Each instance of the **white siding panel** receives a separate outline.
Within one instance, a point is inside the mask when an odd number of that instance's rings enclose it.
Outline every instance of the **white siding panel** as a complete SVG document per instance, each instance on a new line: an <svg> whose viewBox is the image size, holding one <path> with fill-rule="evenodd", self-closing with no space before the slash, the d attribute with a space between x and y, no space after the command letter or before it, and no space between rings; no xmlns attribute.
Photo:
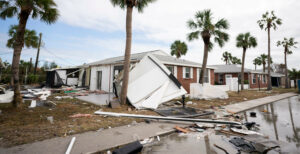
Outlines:
<svg viewBox="0 0 300 154"><path fill-rule="evenodd" d="M97 90L97 71L102 71L102 75L101 90L103 90L109 92L109 86L112 93L112 86L113 80L112 82L113 74L113 66L110 67L109 65L106 66L102 66L92 67L91 70L90 90ZM110 82L110 87L109 85Z"/></svg>

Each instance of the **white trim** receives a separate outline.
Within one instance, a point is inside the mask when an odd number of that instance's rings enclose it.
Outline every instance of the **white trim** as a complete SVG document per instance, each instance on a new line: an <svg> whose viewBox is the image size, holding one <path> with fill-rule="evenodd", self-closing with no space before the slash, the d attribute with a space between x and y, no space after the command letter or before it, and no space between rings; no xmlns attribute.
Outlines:
<svg viewBox="0 0 300 154"><path fill-rule="evenodd" d="M191 67L190 68L190 79L193 79L193 69L195 68Z"/></svg>
<svg viewBox="0 0 300 154"><path fill-rule="evenodd" d="M199 83L199 78L200 68L197 68L197 81L196 79L197 83Z"/></svg>
<svg viewBox="0 0 300 154"><path fill-rule="evenodd" d="M182 67L182 77L185 78L186 78L185 75L185 71L186 73L185 67Z"/></svg>
<svg viewBox="0 0 300 154"><path fill-rule="evenodd" d="M177 70L177 66L174 66L174 75L177 79L178 77Z"/></svg>
<svg viewBox="0 0 300 154"><path fill-rule="evenodd" d="M208 81L210 85L211 83L211 78L210 69L207 68L208 72Z"/></svg>
<svg viewBox="0 0 300 154"><path fill-rule="evenodd" d="M201 68L202 66L202 64L197 65L189 64L176 63L164 61L160 61L161 63L166 64L172 65L183 66L194 67ZM213 67L207 67L205 68L216 69Z"/></svg>

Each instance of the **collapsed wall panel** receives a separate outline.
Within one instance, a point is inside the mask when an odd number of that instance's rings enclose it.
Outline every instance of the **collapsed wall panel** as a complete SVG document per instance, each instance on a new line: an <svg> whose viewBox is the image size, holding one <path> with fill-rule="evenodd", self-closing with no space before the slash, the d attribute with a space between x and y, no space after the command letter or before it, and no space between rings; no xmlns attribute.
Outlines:
<svg viewBox="0 0 300 154"><path fill-rule="evenodd" d="M160 104L181 96L187 93L185 89L181 85L177 79L171 73L158 59L150 54L146 55L135 67L131 69L129 76L129 81L128 88L127 97L130 103L138 109L156 109L158 106ZM122 81L122 76L116 79L115 83L117 87L117 92L120 97L120 92Z"/></svg>

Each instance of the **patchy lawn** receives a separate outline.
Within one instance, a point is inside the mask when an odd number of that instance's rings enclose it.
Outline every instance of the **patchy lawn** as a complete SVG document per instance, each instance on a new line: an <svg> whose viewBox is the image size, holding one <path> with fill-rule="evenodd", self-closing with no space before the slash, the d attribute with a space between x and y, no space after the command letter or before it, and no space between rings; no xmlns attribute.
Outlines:
<svg viewBox="0 0 300 154"><path fill-rule="evenodd" d="M93 105L77 99L68 99L56 100L54 97L60 94L54 94L47 99L57 104L57 105L52 108L48 107L38 107L31 109L28 108L30 102L23 104L23 106L17 109L12 108L10 104L0 104L0 109L2 112L0 115L0 147L7 147L44 140L55 137L64 136L90 131L94 131L103 128L115 127L130 124L134 121L141 122L141 119L123 118L96 116L75 118L68 117L77 113L85 114L93 114L96 110L102 109L102 111L138 114L157 115L155 112L146 110L138 111L129 106L124 105L119 109L114 109ZM211 106L223 106L228 104L237 103L242 101L254 99L287 92L297 92L293 89L274 89L272 92L252 90L246 90L238 94L235 92L230 92L229 95L230 98L226 100L193 100L194 105L187 105L189 106L204 109L211 108ZM54 120L52 125L46 118L52 115Z"/></svg>
<svg viewBox="0 0 300 154"><path fill-rule="evenodd" d="M113 112L119 112L137 114L155 114L154 112L145 110L141 111L138 111L124 104L120 109L113 109L106 107L101 107L84 102L77 99L66 99L58 100L54 99L55 95L51 95L48 99L57 104L57 105L52 108L46 107L38 107L31 109L27 107L31 104L26 103L21 107L17 109L12 108L10 104L0 104L0 109L2 112L0 115L0 147L8 147L47 139L55 137L71 135L73 134L97 130L101 128L106 128L113 127L130 124L134 121L138 122L142 121L141 119L125 118L106 117L95 115L91 117L70 118L69 116L80 113L85 114L92 114L96 111L100 109L104 111ZM52 115L54 120L52 125L46 118Z"/></svg>
<svg viewBox="0 0 300 154"><path fill-rule="evenodd" d="M260 90L262 91L254 90L245 90L241 92L237 93L238 92L228 92L229 98L227 99L223 99L205 100L190 100L194 103L191 105L187 105L195 108L204 109L213 108L211 107L225 106L231 104L238 103L244 101L260 98L268 96L276 95L278 94L290 92L297 92L297 89L289 89L277 88L273 88L273 90L272 91Z"/></svg>

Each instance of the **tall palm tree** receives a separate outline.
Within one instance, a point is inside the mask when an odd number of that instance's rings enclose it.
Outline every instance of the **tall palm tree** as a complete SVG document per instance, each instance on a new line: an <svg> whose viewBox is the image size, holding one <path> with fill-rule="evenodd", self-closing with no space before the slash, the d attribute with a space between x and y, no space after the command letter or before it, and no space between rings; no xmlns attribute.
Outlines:
<svg viewBox="0 0 300 154"><path fill-rule="evenodd" d="M38 44L38 41L39 37L37 35L35 30L31 30L25 29L24 38L24 42L23 47L24 45L28 48L37 48ZM8 40L6 46L9 48L14 48L14 46L16 39L18 26L16 25L12 25L9 30L8 34L10 38Z"/></svg>
<svg viewBox="0 0 300 154"><path fill-rule="evenodd" d="M121 92L120 100L121 98L121 103L124 104L126 103L127 92L128 86L130 61L131 48L132 34L132 16L133 8L137 8L138 12L142 12L145 7L150 3L154 2L156 0L110 0L113 6L118 6L122 9L126 9L126 39L125 52L124 69L122 85Z"/></svg>
<svg viewBox="0 0 300 154"><path fill-rule="evenodd" d="M236 57L232 57L231 59L231 63L234 64L242 64L241 59L240 59Z"/></svg>
<svg viewBox="0 0 300 154"><path fill-rule="evenodd" d="M13 45L14 49L13 59L12 63L12 67L14 86L13 85L14 93L13 106L16 107L20 104L22 100L20 96L19 72L19 63L22 49L24 45L24 37L26 29L27 22L30 17L34 19L38 18L42 21L48 24L54 23L58 18L59 14L54 1L52 0L0 0L0 18L4 19L9 18L16 16L19 22L15 41Z"/></svg>
<svg viewBox="0 0 300 154"><path fill-rule="evenodd" d="M272 12L270 13L267 11L266 13L262 15L262 19L257 21L258 24L261 29L264 29L268 31L268 88L266 89L271 90L272 90L271 79L271 68L270 64L271 60L270 61L271 57L270 40L270 31L272 27L275 31L277 28L277 26L282 24L282 23L281 19L275 16L274 11L270 11Z"/></svg>
<svg viewBox="0 0 300 154"><path fill-rule="evenodd" d="M265 54L261 54L258 58L260 62L263 66L263 72L265 72L265 66L268 60L268 56ZM272 58L271 56L270 58L270 64L272 64L273 63Z"/></svg>
<svg viewBox="0 0 300 154"><path fill-rule="evenodd" d="M256 57L253 61L254 66L255 64L255 71L257 67L256 68L257 64L259 66L261 65L261 61L258 56L257 59Z"/></svg>
<svg viewBox="0 0 300 154"><path fill-rule="evenodd" d="M299 42L294 41L294 38L288 38L290 39L284 38L284 40L280 41L277 42L277 46L283 46L284 48L284 53L285 69L285 88L288 88L289 87L288 82L288 75L287 60L287 55L289 55L293 53L291 50L291 48L296 48L296 44Z"/></svg>
<svg viewBox="0 0 300 154"><path fill-rule="evenodd" d="M300 75L300 71L297 71L294 67L293 69L288 71L290 72L287 74L289 74L289 78L294 80L294 88L298 87L297 86L296 83L297 85L297 81L295 80L299 79Z"/></svg>
<svg viewBox="0 0 300 154"><path fill-rule="evenodd" d="M204 53L201 72L200 77L200 83L203 84L204 78L204 71L205 73L208 57L208 52L212 50L213 46L213 42L210 40L214 40L220 47L223 47L225 42L229 41L229 35L225 32L222 30L226 30L229 28L229 24L227 20L223 18L219 20L215 23L213 23L213 19L211 10L206 10L202 11L198 11L195 15L195 20L192 20L192 19L187 22L188 26L193 32L189 33L187 37L188 40L190 41L198 39L201 37L204 43Z"/></svg>
<svg viewBox="0 0 300 154"><path fill-rule="evenodd" d="M241 72L241 90L245 89L244 88L244 67L245 61L246 51L248 48L255 47L257 46L257 42L255 37L251 36L249 32L248 32L244 34L243 33L239 34L236 39L237 43L236 41L236 46L243 49L242 63Z"/></svg>
<svg viewBox="0 0 300 154"><path fill-rule="evenodd" d="M226 51L222 54L222 60L227 64L225 65L230 64L230 60L231 62L232 57L231 53L230 53Z"/></svg>
<svg viewBox="0 0 300 154"><path fill-rule="evenodd" d="M188 48L185 42L181 42L180 40L176 40L176 42L175 40L173 44L172 42L170 49L171 49L171 53L172 57L174 55L177 57L175 58L180 58L181 56L186 54L188 49Z"/></svg>

